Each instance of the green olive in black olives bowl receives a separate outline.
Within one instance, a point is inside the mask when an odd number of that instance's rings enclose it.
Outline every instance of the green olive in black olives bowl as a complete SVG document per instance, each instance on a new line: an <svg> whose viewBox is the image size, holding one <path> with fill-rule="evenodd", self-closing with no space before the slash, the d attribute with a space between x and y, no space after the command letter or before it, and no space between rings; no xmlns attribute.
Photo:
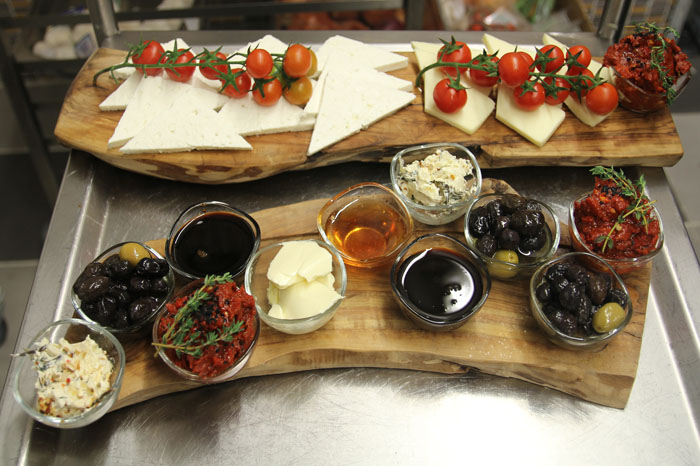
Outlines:
<svg viewBox="0 0 700 466"><path fill-rule="evenodd" d="M592 254L584 252L573 252L558 257L542 265L533 275L530 282L530 307L533 316L550 341L566 349L596 351L603 349L614 337L620 333L631 320L632 310L629 293L622 279L606 261ZM596 262L596 267L589 267L592 261Z"/></svg>
<svg viewBox="0 0 700 466"><path fill-rule="evenodd" d="M73 306L82 319L99 324L119 339L124 341L144 336L150 333L151 327L156 315L173 294L175 283L174 273L163 256L148 245L138 242L126 242L113 245L84 267L80 274L72 284L71 299Z"/></svg>
<svg viewBox="0 0 700 466"><path fill-rule="evenodd" d="M541 265L552 257L558 248L560 237L559 221L553 210L546 203L512 194L499 194L492 193L479 196L470 206L466 213L464 232L467 244L485 263L493 279L512 280L528 277Z"/></svg>

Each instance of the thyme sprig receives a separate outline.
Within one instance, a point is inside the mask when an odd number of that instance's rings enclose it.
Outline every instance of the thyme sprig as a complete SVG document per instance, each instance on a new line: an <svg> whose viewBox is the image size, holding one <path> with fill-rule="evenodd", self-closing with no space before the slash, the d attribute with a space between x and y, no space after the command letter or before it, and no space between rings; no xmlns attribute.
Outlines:
<svg viewBox="0 0 700 466"><path fill-rule="evenodd" d="M666 65L666 55L669 45L669 40L667 36L671 35L674 39L679 37L677 30L671 27L660 27L652 23L645 22L635 25L635 34L648 35L653 36L653 40L656 45L651 47L650 62L650 66L658 72L660 83L666 94L666 99L669 105L676 99L677 92L673 87L677 79L669 71Z"/></svg>
<svg viewBox="0 0 700 466"><path fill-rule="evenodd" d="M173 321L162 336L161 341L152 343L156 348L155 357L163 348L174 349L178 357L185 354L195 357L202 357L203 349L219 342L231 342L235 334L240 331L244 321L232 322L215 331L211 331L204 334L198 330L192 331L197 321L192 315L214 296L210 293L213 286L232 282L233 278L229 272L219 276L206 275L202 286L198 288L174 316Z"/></svg>
<svg viewBox="0 0 700 466"><path fill-rule="evenodd" d="M648 197L644 194L646 183L643 173L635 183L627 178L622 169L617 171L612 167L596 166L590 170L593 175L601 179L613 181L620 190L621 195L628 198L630 202L625 211L618 216L615 223L606 236L600 236L594 240L598 244L602 243L601 252L605 252L606 248L614 248L614 242L611 236L629 216L633 215L635 219L643 224L648 234L648 225L651 220L650 215L653 208L653 204L657 201L650 201Z"/></svg>

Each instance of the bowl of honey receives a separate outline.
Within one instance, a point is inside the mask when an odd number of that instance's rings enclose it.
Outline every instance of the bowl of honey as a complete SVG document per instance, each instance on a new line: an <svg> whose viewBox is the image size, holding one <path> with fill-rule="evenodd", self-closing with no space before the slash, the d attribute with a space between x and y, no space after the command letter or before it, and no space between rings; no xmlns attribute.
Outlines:
<svg viewBox="0 0 700 466"><path fill-rule="evenodd" d="M329 200L320 210L317 219L317 226L322 239L338 251L346 265L361 267L374 267L390 263L410 238L413 230L413 220L406 206L392 190L380 184L370 182L354 185L344 190Z"/></svg>

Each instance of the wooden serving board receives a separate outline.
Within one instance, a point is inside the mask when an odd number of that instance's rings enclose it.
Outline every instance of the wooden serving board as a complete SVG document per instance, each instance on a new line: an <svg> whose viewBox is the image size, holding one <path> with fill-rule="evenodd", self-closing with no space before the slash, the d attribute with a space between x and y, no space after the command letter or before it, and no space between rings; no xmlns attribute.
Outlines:
<svg viewBox="0 0 700 466"><path fill-rule="evenodd" d="M625 408L636 374L644 324L651 267L625 276L634 314L628 326L604 350L594 353L564 350L549 342L530 314L527 280L512 282L493 281L491 292L483 308L463 326L453 332L439 333L422 330L403 317L393 298L389 283L389 267L366 269L347 267L348 281L346 296L333 319L318 331L303 335L286 335L262 324L259 340L247 365L235 378L329 368L360 367L398 368L455 374L474 368L486 373L515 378L563 391L577 397L611 407ZM169 369L155 354L148 340L124 343L127 361L122 388L113 410L165 394L191 389L202 385L181 378ZM253 213L263 232L262 246L274 242L304 238L317 238L316 215L326 199L319 199ZM436 231L448 232L457 238L463 238L463 219L441 227L429 227L418 223L415 236ZM510 189L506 183L485 179L484 191ZM150 242L156 249L163 250L164 240Z"/></svg>
<svg viewBox="0 0 700 466"><path fill-rule="evenodd" d="M482 168L563 165L571 166L618 165L671 166L683 156L683 148L668 109L644 116L619 108L606 120L594 128L587 127L568 111L564 122L545 146L539 148L496 120L493 114L474 135L469 135L423 112L423 101L420 89L414 88L415 99L410 105L364 130L308 158L306 154L312 131L274 134L247 138L254 151L197 151L177 153L124 155L116 149L107 149L107 143L123 112L101 112L97 106L116 86L107 73L101 76L96 87L91 84L95 71L123 61L126 52L110 49L98 49L86 62L74 80L65 98L55 129L55 136L63 145L86 151L117 167L162 178L188 182L214 184L241 182L267 177L284 171L317 167L351 161L388 161L399 149L418 144L436 142L456 142L472 148ZM409 59L409 67L390 73L398 77L414 81L418 71L414 53L406 53Z"/></svg>

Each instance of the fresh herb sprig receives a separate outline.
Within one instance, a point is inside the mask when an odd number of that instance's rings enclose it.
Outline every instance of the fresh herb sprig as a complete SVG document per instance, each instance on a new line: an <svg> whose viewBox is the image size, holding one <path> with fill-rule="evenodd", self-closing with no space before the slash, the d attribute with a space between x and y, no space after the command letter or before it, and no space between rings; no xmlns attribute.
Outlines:
<svg viewBox="0 0 700 466"><path fill-rule="evenodd" d="M650 216L653 208L652 205L657 201L650 201L648 197L644 194L646 183L643 173L635 183L627 178L622 169L616 170L612 167L596 166L590 170L593 175L601 179L613 181L620 190L620 194L630 200L630 203L623 213L618 216L615 223L606 236L602 235L595 239L596 244L602 243L601 252L605 252L606 249L614 247L613 234L627 218L631 215L643 224L647 233L648 231L648 225L651 220Z"/></svg>
<svg viewBox="0 0 700 466"><path fill-rule="evenodd" d="M677 30L671 27L659 27L653 23L644 22L635 25L635 34L648 35L653 36L653 40L656 45L651 47L650 66L658 72L660 83L666 94L666 98L669 105L675 100L677 93L673 87L676 81L676 79L669 71L666 65L666 53L669 46L669 42L665 37L670 36L675 39L679 37Z"/></svg>
<svg viewBox="0 0 700 466"><path fill-rule="evenodd" d="M220 276L205 276L203 285L197 289L175 315L172 322L162 337L159 343L152 343L156 348L155 356L159 355L160 349L174 349L178 357L184 354L196 357L202 357L203 349L219 342L231 342L233 338L242 328L243 321L233 322L215 331L210 331L203 335L200 331L191 332L196 322L193 316L206 302L212 298L210 291L213 286L232 282L234 277L228 272Z"/></svg>

